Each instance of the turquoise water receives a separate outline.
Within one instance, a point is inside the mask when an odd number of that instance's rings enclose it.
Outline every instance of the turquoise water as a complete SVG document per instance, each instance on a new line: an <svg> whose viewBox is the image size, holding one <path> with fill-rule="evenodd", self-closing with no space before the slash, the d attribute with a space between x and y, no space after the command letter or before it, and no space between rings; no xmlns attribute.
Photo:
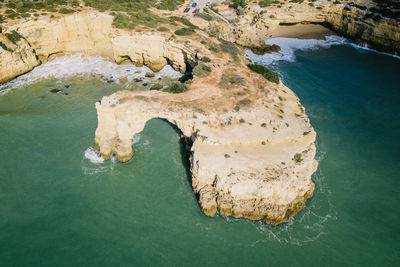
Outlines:
<svg viewBox="0 0 400 267"><path fill-rule="evenodd" d="M317 132L319 169L313 177L316 187L315 195L301 212L289 223L274 227L259 222L219 217L209 218L202 214L191 188L190 177L178 130L163 120L150 120L141 134L135 137L135 155L133 160L124 164L112 160L94 164L91 153L97 121L94 103L102 97L122 88L117 85L93 80L70 79L42 81L14 90L0 97L0 261L2 266L125 266L133 265L190 266L208 265L257 266L361 266L366 265L395 266L400 264L399 172L400 146L398 139L400 132L400 60L387 56L355 49L347 44L313 51L297 51L295 62L282 62L274 66L281 74L282 79L300 98ZM62 93L49 93L54 88L62 89Z"/></svg>

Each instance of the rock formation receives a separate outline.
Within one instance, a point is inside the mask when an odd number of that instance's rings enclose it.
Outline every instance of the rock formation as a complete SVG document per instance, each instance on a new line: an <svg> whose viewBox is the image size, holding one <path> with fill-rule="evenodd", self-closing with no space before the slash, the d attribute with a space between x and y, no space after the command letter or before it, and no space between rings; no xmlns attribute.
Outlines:
<svg viewBox="0 0 400 267"><path fill-rule="evenodd" d="M18 75L26 72L38 65L47 61L60 54L80 52L91 55L100 55L111 59L118 63L128 60L139 66L145 64L154 71L158 71L169 63L177 70L183 73L186 69L186 63L193 64L196 60L192 51L184 45L175 43L160 35L146 34L112 28L113 16L94 12L83 12L55 18L44 17L9 26L4 32L0 34L0 39L9 49L0 49L0 83L11 79ZM22 36L16 43L12 43L6 35L15 32Z"/></svg>
<svg viewBox="0 0 400 267"><path fill-rule="evenodd" d="M232 47L225 52L221 49L218 53L211 51L202 43L221 45L220 40L208 36L205 32L199 31L192 37L178 37L172 42L166 37L111 28L111 16L98 13L83 13L54 18L42 17L37 20L11 25L4 30L6 34L16 32L21 37L13 43L3 32L0 37L10 49L1 48L0 81L8 80L59 54L81 52L105 56L117 62L129 60L138 65L146 64L156 71L169 62L175 69L184 72L187 64L195 64L198 57L205 56L212 60L209 66L211 73L202 77L195 77L190 86L190 90L181 94L171 94L159 91L120 91L105 97L97 103L98 125L95 136L95 147L106 160L113 154L121 161L125 162L133 158L132 137L143 129L147 121L152 118L164 118L177 126L185 137L192 142L190 158L193 190L198 197L199 204L205 215L212 216L218 213L225 216L242 217L274 224L286 222L304 206L307 199L313 195L314 185L311 178L317 167L315 156L315 133L299 100L292 91L281 83L276 84L253 72L245 65L249 62L245 55L238 50L233 53ZM191 48L186 47L185 42L190 42Z"/></svg>
<svg viewBox="0 0 400 267"><path fill-rule="evenodd" d="M400 53L400 21L392 18L386 18L372 12L376 5L371 1L352 1L352 3L332 1L320 0L310 6L306 3L281 2L277 5L264 8L260 8L257 3L249 3L249 6L245 14L239 17L237 22L233 25L229 25L221 21L217 21L211 22L209 28L211 32L244 47L255 48L262 48L265 40L273 30L281 24L313 23L322 24L341 34L359 42L367 43L374 48L385 51Z"/></svg>
<svg viewBox="0 0 400 267"><path fill-rule="evenodd" d="M257 219L262 219L269 223L275 224L287 221L300 209L304 206L306 199L312 196L314 185L310 179L317 166L315 159L315 134L297 98L289 89L282 85L273 85L267 82L261 77L256 77L254 84L247 84L248 94L245 102L238 99L232 103L227 102L232 93L211 83L216 77L210 73L210 76L194 82L191 90L183 94L175 95L159 92L138 92L122 91L102 99L96 106L98 117L98 127L96 131L96 148L106 160L113 152L120 161L129 161L133 156L132 139L135 134L142 131L147 121L153 118L164 118L177 126L185 137L190 139L193 143L191 150L191 161L192 183L194 192L199 195L199 204L206 215L213 216L218 210L221 215ZM253 75L242 69L242 75ZM260 91L260 85L264 90Z"/></svg>
<svg viewBox="0 0 400 267"><path fill-rule="evenodd" d="M384 19L375 21L359 5L335 4L320 0L313 5L309 5L286 2L266 10L252 3L236 24L232 25L223 18L208 22L196 17L191 21L210 34L212 38L203 31L197 31L195 36L175 37L173 42L170 34L141 33L112 28L112 16L90 10L56 17L42 16L36 19L23 22L11 23L0 32L0 83L7 81L60 54L82 52L87 54L104 56L118 63L128 60L137 65L145 64L156 72L169 63L178 71L185 72L188 64L194 67L199 57L206 56L211 63L206 67L212 72L193 79L189 91L181 94L171 94L157 90L143 91L120 91L105 97L97 103L98 125L95 135L95 148L106 160L114 153L119 161L125 162L133 158L132 137L143 130L147 121L153 118L164 118L177 126L182 131L182 137L191 141L190 155L193 191L198 197L199 204L205 215L212 216L218 213L225 216L242 217L274 224L286 222L304 206L307 199L313 195L314 187L311 177L317 167L315 156L315 133L303 108L295 94L281 83L270 82L247 68L248 59L239 51L234 51L227 42L216 38L229 39L242 46L264 49L278 49L266 47L264 41L269 32L282 23L327 23L335 30L360 41L366 41L380 48L396 52L400 50L399 21ZM210 51L208 45L220 45L222 51Z"/></svg>

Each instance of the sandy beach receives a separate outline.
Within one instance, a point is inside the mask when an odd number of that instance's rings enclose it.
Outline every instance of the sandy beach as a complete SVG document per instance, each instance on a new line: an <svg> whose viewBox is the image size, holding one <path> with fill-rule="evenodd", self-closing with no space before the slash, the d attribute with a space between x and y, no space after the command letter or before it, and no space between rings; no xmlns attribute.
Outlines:
<svg viewBox="0 0 400 267"><path fill-rule="evenodd" d="M315 24L295 24L297 25L283 26L279 26L270 33L270 38L279 37L297 38L302 39L323 39L329 35L334 35L335 33L329 29L321 25Z"/></svg>

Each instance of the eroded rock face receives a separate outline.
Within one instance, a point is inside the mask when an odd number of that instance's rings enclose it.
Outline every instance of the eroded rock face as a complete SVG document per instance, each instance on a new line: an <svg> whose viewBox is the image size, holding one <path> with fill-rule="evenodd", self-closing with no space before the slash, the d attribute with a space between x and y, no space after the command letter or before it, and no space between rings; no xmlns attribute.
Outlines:
<svg viewBox="0 0 400 267"><path fill-rule="evenodd" d="M40 64L40 62L37 58L34 49L30 45L25 39L21 38L18 42L14 43L7 38L4 34L0 34L0 40L1 44L0 51L0 83L11 79L26 72L32 70L36 66Z"/></svg>
<svg viewBox="0 0 400 267"><path fill-rule="evenodd" d="M307 199L312 196L314 188L311 176L318 166L314 157L316 151L314 143L316 135L297 97L286 87L282 84L277 85L269 82L241 65L237 66L233 70L222 66L213 67L210 76L195 79L189 91L182 94L169 94L157 91L138 92L122 91L106 97L96 104L98 123L95 136L96 149L106 159L114 153L119 161L127 161L134 157L132 146L132 137L142 131L147 121L153 118L164 118L177 126L185 137L191 139L193 143L190 155L193 192L198 194L200 207L207 216L214 216L217 212L225 216L242 217L274 224L286 222L303 207ZM245 81L242 85L247 89L245 96L219 87L217 81L221 80L222 73L241 75Z"/></svg>
<svg viewBox="0 0 400 267"><path fill-rule="evenodd" d="M0 38L11 50L6 50L0 47L0 83L11 79L18 75L26 72L38 65L47 61L60 54L80 52L91 55L99 55L110 58L118 63L128 59L138 66L145 64L154 71L158 71L169 63L178 71L185 72L187 63L194 64L196 60L194 51L183 45L171 42L161 35L150 35L112 28L113 17L102 13L84 12L63 16L57 18L41 17L37 21L32 20L8 27L0 34ZM24 37L14 45L5 35L13 31L17 32Z"/></svg>
<svg viewBox="0 0 400 267"><path fill-rule="evenodd" d="M400 53L400 22L397 20L385 18L378 20L373 19L374 14L368 10L376 5L371 1L351 1L360 5L351 5L345 2L338 4L333 4L332 1L321 0L313 4L315 6L309 6L307 1L301 4L289 2L281 3L279 8L276 6L270 6L264 9L260 8L256 3L250 3L245 15L241 17L234 27L221 21L211 23L210 30L217 28L216 33L221 37L236 43L244 47L255 48L261 48L265 44L264 40L268 38L270 33L281 24L312 23L325 24L337 32L353 39L358 42L364 42L369 44L373 47L384 51Z"/></svg>
<svg viewBox="0 0 400 267"><path fill-rule="evenodd" d="M225 216L242 217L274 224L286 222L304 206L307 199L312 196L314 188L311 176L318 166L315 157L315 133L298 99L293 92L282 84L272 83L247 68L248 61L243 53L238 50L234 56L226 52L213 53L200 41L206 39L207 43L218 43L217 39L212 39L202 32L198 32L199 36L178 41L188 41L198 49L200 54L211 59L209 66L211 73L204 77L196 77L190 85L190 90L181 94L170 94L160 91L121 91L106 97L96 104L98 123L95 135L95 147L106 160L114 153L119 161L125 162L133 158L132 137L143 130L147 121L153 118L164 118L177 126L185 137L192 141L190 158L193 190L198 196L200 207L207 216L214 216L217 212ZM117 62L129 60L136 64L147 64L154 70L158 70L168 62L178 70L184 72L187 64L193 64L196 60L194 51L181 44L170 42L164 37L112 29L110 16L97 13L78 13L54 19L44 18L8 27L5 32L18 31L23 37L13 45L6 40L12 51L2 48L1 61L3 71L6 62L14 62L15 66L10 72L1 72L0 81L6 81L61 53L81 52L106 56ZM2 33L1 40L7 38Z"/></svg>

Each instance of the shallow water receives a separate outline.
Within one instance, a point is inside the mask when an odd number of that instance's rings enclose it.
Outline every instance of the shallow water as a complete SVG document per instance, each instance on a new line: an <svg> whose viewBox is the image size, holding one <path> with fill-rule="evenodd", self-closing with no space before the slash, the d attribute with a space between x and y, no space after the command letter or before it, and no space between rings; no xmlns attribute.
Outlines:
<svg viewBox="0 0 400 267"><path fill-rule="evenodd" d="M209 218L202 214L191 188L188 164L176 129L163 120L150 120L141 134L135 136L133 161L123 164L112 160L102 162L92 151L95 130L97 123L94 103L102 97L123 88L119 85L100 81L72 78L43 80L14 89L0 97L0 262L5 266L60 266L190 265L276 266L301 265L329 266L346 265L374 265L395 266L400 263L399 174L400 144L396 141L400 135L400 78L399 74L400 60L392 57L358 49L348 45L337 45L316 50L296 51L293 61L272 61L272 67L280 71L283 80L300 98L317 132L319 169L313 177L316 187L314 196L300 213L289 223L274 227L258 222L217 217ZM60 93L49 93L54 88L63 89Z"/></svg>

